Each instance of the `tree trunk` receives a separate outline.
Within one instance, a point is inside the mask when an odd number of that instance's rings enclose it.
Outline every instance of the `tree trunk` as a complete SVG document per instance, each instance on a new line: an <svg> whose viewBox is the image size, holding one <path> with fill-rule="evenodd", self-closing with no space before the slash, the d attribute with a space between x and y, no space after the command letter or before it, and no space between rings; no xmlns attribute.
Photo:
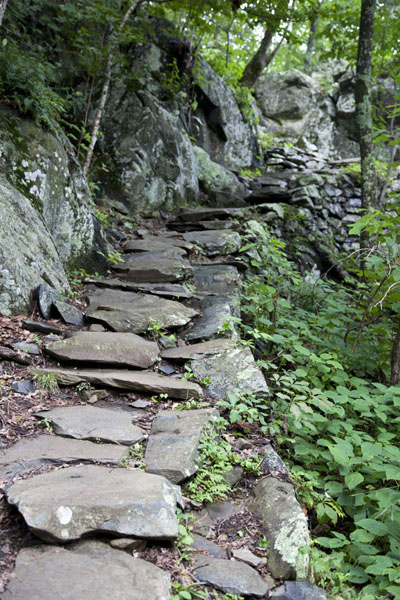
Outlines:
<svg viewBox="0 0 400 600"><path fill-rule="evenodd" d="M314 16L310 23L310 30L304 62L305 68L307 72L312 72L312 61L316 36L317 29L319 21L319 10L324 0L320 0L315 10Z"/></svg>
<svg viewBox="0 0 400 600"><path fill-rule="evenodd" d="M0 0L0 27L2 24L2 20L3 22L4 15L8 1L9 0Z"/></svg>
<svg viewBox="0 0 400 600"><path fill-rule="evenodd" d="M94 148L97 142L99 133L101 120L104 113L105 106L108 95L113 67L114 54L118 39L118 34L121 33L131 15L141 0L135 0L126 12L117 31L112 31L110 38L110 46L107 59L107 63L104 81L99 103L94 120L91 138L85 162L83 166L83 173L86 178L93 156Z"/></svg>
<svg viewBox="0 0 400 600"><path fill-rule="evenodd" d="M400 344L400 323L396 332L392 347L391 356L391 370L390 385L397 385L399 382L399 366Z"/></svg>
<svg viewBox="0 0 400 600"><path fill-rule="evenodd" d="M373 140L373 121L371 99L371 71L374 17L376 0L362 0L360 21L355 91L356 113L359 137L361 164L361 175L362 205L364 209L375 206L377 202L377 176ZM364 245L362 239L360 244Z"/></svg>
<svg viewBox="0 0 400 600"><path fill-rule="evenodd" d="M242 76L239 82L240 84L249 88L253 87L257 79L266 66L271 62L277 51L269 52L275 30L267 29L258 49L244 69Z"/></svg>

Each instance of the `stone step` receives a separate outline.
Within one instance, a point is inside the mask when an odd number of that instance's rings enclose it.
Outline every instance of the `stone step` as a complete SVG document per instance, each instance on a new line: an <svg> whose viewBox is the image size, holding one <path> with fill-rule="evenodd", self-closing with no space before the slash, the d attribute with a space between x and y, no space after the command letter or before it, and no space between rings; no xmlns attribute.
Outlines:
<svg viewBox="0 0 400 600"><path fill-rule="evenodd" d="M107 463L117 465L129 454L129 448L113 444L100 444L87 441L80 441L52 435L42 434L35 438L21 439L9 448L0 452L0 480L8 480L15 475L27 472L41 465L52 464L56 465L73 462Z"/></svg>
<svg viewBox="0 0 400 600"><path fill-rule="evenodd" d="M153 321L165 329L180 327L187 324L193 317L199 315L197 311L178 302L151 295L136 294L132 292L104 289L100 289L88 294L87 299L89 306L87 310L87 316L89 321L100 323L115 331L123 332L142 333L147 331Z"/></svg>
<svg viewBox="0 0 400 600"><path fill-rule="evenodd" d="M227 350L219 354L197 358L191 361L191 367L196 378L200 380L203 378L209 378L210 382L205 391L206 396L218 400L226 398L229 392L233 393L237 392L242 393L266 394L269 392L267 384L261 371L255 361L251 350L247 347L238 347L231 350Z"/></svg>
<svg viewBox="0 0 400 600"><path fill-rule="evenodd" d="M231 340L224 338L217 338L219 339L210 340L206 342L193 344L165 349L161 353L162 358L173 361L182 362L189 360L197 356L210 355L218 354L222 351L235 348L235 344Z"/></svg>
<svg viewBox="0 0 400 600"><path fill-rule="evenodd" d="M135 469L86 465L68 467L15 482L5 491L9 503L16 506L24 518L28 526L35 535L48 542L69 542L93 533L106 533L114 537L131 536L155 540L172 540L178 536L178 523L175 513L177 505L182 505L180 488L172 484L164 478Z"/></svg>
<svg viewBox="0 0 400 600"><path fill-rule="evenodd" d="M189 233L184 233L182 238L200 247L207 256L214 256L232 254L238 252L241 246L241 236L237 232L226 230L210 230L206 231L193 231Z"/></svg>
<svg viewBox="0 0 400 600"><path fill-rule="evenodd" d="M144 459L148 472L164 476L173 483L179 483L194 474L198 469L198 448L205 425L218 418L220 413L215 409L200 409L200 410L166 411L159 413L153 421Z"/></svg>
<svg viewBox="0 0 400 600"><path fill-rule="evenodd" d="M89 363L145 369L151 367L159 357L159 350L157 344L146 340L132 333L96 332L85 331L76 333L65 339L47 344L45 348L46 353L59 361L64 361L78 363Z"/></svg>
<svg viewBox="0 0 400 600"><path fill-rule="evenodd" d="M132 390L152 394L168 394L171 398L186 400L193 398L197 399L203 396L202 388L198 385L186 380L160 375L150 371L143 371L139 372L124 370L69 369L55 368L47 368L43 369L38 369L39 373L47 374L54 373L57 378L58 383L62 385L75 385L81 382L86 382L103 387L110 387L119 389Z"/></svg>
<svg viewBox="0 0 400 600"><path fill-rule="evenodd" d="M196 554L194 557L194 576L196 580L213 586L221 590L227 594L234 594L242 596L265 597L269 590L269 586L255 569L242 562L227 560Z"/></svg>
<svg viewBox="0 0 400 600"><path fill-rule="evenodd" d="M114 599L135 600L169 600L171 587L169 575L154 565L139 558L134 558L126 553L110 548L106 543L87 541L74 546L73 549L43 545L22 549L18 555L15 570L7 590L2 596L2 600L54 600L58 598L64 600L110 600Z"/></svg>
<svg viewBox="0 0 400 600"><path fill-rule="evenodd" d="M225 294L237 291L239 285L240 279L238 270L234 267L229 265L218 265L216 266L212 265L206 266L195 266L194 268L193 275L196 287L198 292L203 292L217 294Z"/></svg>
<svg viewBox="0 0 400 600"><path fill-rule="evenodd" d="M109 442L129 446L144 439L145 435L143 431L132 423L132 414L127 411L114 410L87 405L78 405L76 406L61 406L48 410L37 413L38 417L48 419L51 423L54 430L57 435L75 438L81 440L94 440L104 442Z"/></svg>
<svg viewBox="0 0 400 600"><path fill-rule="evenodd" d="M149 283L174 282L184 279L193 274L193 268L188 261L182 259L168 258L159 258L158 260L150 258L143 260L135 261L134 258L113 266L113 270L119 273L119 277L131 281L138 283L144 282Z"/></svg>
<svg viewBox="0 0 400 600"><path fill-rule="evenodd" d="M243 209L234 207L236 208L214 208L196 209L192 209L185 211L180 212L177 216L177 220L182 221L198 221L219 218L217 219L239 218L244 216L245 212Z"/></svg>
<svg viewBox="0 0 400 600"><path fill-rule="evenodd" d="M166 238L166 241L163 241L157 238L153 239L146 238L142 240L129 240L125 245L123 250L127 253L131 253L146 252L150 253L168 251L173 247L175 252L180 256L184 256L187 254L187 250L184 248L182 248L178 245L173 243L174 240L170 238Z"/></svg>
<svg viewBox="0 0 400 600"><path fill-rule="evenodd" d="M219 295L204 298L196 302L196 306L201 312L201 316L194 321L192 326L189 326L183 335L184 340L191 342L196 342L200 340L211 340L223 336L235 340L239 337L233 322L230 329L223 331L224 326L229 322L231 317L235 316L239 316L236 305L237 301L237 297L226 295Z"/></svg>
<svg viewBox="0 0 400 600"><path fill-rule="evenodd" d="M189 299L193 297L193 293L188 288L181 284L168 283L148 284L144 283L140 284L114 278L110 279L90 278L86 278L85 283L93 285L99 288L108 288L147 293L158 296L176 298Z"/></svg>

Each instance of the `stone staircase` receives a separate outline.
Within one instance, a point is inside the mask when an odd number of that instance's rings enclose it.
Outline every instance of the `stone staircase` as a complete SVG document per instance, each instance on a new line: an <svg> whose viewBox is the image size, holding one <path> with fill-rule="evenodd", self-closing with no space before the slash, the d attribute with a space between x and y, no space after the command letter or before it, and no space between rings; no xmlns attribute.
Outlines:
<svg viewBox="0 0 400 600"><path fill-rule="evenodd" d="M169 226L155 232L142 228L130 239L122 239L125 261L114 265L112 277L87 279L85 319L59 300L40 293L42 315L53 303L61 315L84 325L63 337L59 335L46 345L45 354L55 363L40 370L41 376L53 377L62 386L77 386L87 401L41 411L37 415L51 432L23 439L0 453L0 480L8 502L16 507L38 542L22 548L2 600L170 600L173 581L190 586L195 582L207 587L209 598L259 597L280 600L324 600L324 591L309 583L308 553L301 550L309 544L308 521L296 498L286 467L268 442L259 438L220 434L236 455L238 464L225 475L232 485L229 499L201 504L186 497L186 483L192 480L201 466L200 449L206 431L214 430L229 392L251 392L261 399L268 396L268 385L249 348L241 345L235 326L223 327L231 318L240 315L240 271L247 267L244 260L235 256L241 245L241 235L229 227L246 216L242 209L196 209L180 213ZM257 478L245 474L240 460L257 455L264 475ZM29 330L46 329L46 323L28 323ZM189 533L183 551L181 522ZM116 404L104 398L109 393L120 399Z"/></svg>

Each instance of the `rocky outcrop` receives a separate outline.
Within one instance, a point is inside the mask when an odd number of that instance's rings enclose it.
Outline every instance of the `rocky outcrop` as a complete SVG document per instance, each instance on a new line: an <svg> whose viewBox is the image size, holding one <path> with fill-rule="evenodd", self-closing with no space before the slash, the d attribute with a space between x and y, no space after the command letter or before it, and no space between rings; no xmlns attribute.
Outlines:
<svg viewBox="0 0 400 600"><path fill-rule="evenodd" d="M0 210L0 313L5 314L26 310L32 290L42 283L48 283L56 290L69 290L64 268L84 266L88 270L95 265L99 270L99 251L105 252L105 243L98 223L94 216L90 194L87 183L62 134L47 132L28 120L19 118L8 112L2 111L2 124L0 128L0 191L1 195Z"/></svg>

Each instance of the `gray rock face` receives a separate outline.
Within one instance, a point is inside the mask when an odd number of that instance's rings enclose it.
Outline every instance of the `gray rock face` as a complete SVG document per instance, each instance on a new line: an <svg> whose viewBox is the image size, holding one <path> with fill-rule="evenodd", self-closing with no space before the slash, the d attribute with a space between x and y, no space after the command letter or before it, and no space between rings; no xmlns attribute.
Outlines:
<svg viewBox="0 0 400 600"><path fill-rule="evenodd" d="M55 373L58 381L61 385L73 385L85 381L96 385L121 389L133 390L153 394L167 393L172 398L187 400L189 398L201 398L203 394L202 388L198 385L189 381L160 375L147 371L138 372L122 370L68 369L47 368L38 370L43 373Z"/></svg>
<svg viewBox="0 0 400 600"><path fill-rule="evenodd" d="M232 199L240 202L246 194L246 189L233 172L227 169L221 165L212 161L208 153L198 146L193 146L200 186L203 192L207 194L210 199L220 204L224 197L232 203Z"/></svg>
<svg viewBox="0 0 400 600"><path fill-rule="evenodd" d="M103 543L89 541L78 545L72 550L67 550L61 547L38 546L21 550L17 558L15 572L6 591L2 596L3 600L54 600L59 597L65 600L111 600L111 598L120 598L126 600L170 600L170 576L154 565L114 549Z"/></svg>
<svg viewBox="0 0 400 600"><path fill-rule="evenodd" d="M197 67L202 77L196 82L202 92L198 95L199 103L198 116L209 126L200 128L197 144L207 152L213 161L221 164L228 168L237 169L251 165L253 156L253 143L250 125L244 121L233 93L226 87L222 80L203 59L200 59Z"/></svg>
<svg viewBox="0 0 400 600"><path fill-rule="evenodd" d="M257 366L250 349L241 347L212 356L208 356L192 360L191 365L196 378L210 377L211 381L205 392L208 397L218 399L225 399L227 392L239 391L242 392L264 393L268 393L268 387L260 370Z"/></svg>
<svg viewBox="0 0 400 600"><path fill-rule="evenodd" d="M216 294L225 294L237 290L239 282L239 275L238 271L235 267L227 265L221 265L215 266L212 265L206 266L195 267L193 274L198 292L210 292Z"/></svg>
<svg viewBox="0 0 400 600"><path fill-rule="evenodd" d="M217 208L190 209L179 213L177 218L181 221L188 222L195 222L206 221L212 219L220 219L239 218L244 216L244 211L240 208Z"/></svg>
<svg viewBox="0 0 400 600"><path fill-rule="evenodd" d="M188 360L196 356L211 355L218 354L225 350L232 349L234 348L234 343L230 340L221 338L201 343L166 349L161 352L162 357L168 360L180 362Z"/></svg>
<svg viewBox="0 0 400 600"><path fill-rule="evenodd" d="M195 550L199 551L204 552L216 558L226 558L226 549L219 546L213 542L202 536L195 533L192 535L193 541L191 547Z"/></svg>
<svg viewBox="0 0 400 600"><path fill-rule="evenodd" d="M270 547L268 551L268 568L274 578L281 579L303 579L307 578L308 560L308 554L302 554L299 549L310 544L307 520L295 496L293 485L269 477L260 481L253 490L253 497L249 506L265 523L266 535L270 543Z"/></svg>
<svg viewBox="0 0 400 600"><path fill-rule="evenodd" d="M195 474L199 466L197 459L198 447L204 426L220 415L216 409L201 409L199 410L175 411L164 411L158 414L153 422L145 454L145 462L148 472L162 475L175 484Z"/></svg>
<svg viewBox="0 0 400 600"><path fill-rule="evenodd" d="M90 332L78 332L66 339L48 344L46 348L46 353L60 361L72 361L77 364L82 362L139 368L147 368L153 365L159 356L158 344L146 340L132 333Z"/></svg>
<svg viewBox="0 0 400 600"><path fill-rule="evenodd" d="M0 210L0 309L3 314L27 310L30 292L42 283L49 281L57 292L69 289L63 266L83 266L88 270L96 261L97 267L101 262L97 250L106 251L100 228L94 217L89 190L78 165L66 149L68 142L54 136L27 120L14 119L15 132L11 136L7 126L7 120L1 112L0 143L2 150L0 161L0 170L8 176L1 176L0 191L2 200ZM20 139L17 145L14 139Z"/></svg>
<svg viewBox="0 0 400 600"><path fill-rule="evenodd" d="M89 305L87 313L89 319L106 325L114 331L140 333L146 332L153 320L164 328L178 327L187 324L198 312L175 301L159 298L153 295L142 295L131 292L122 292L103 289L88 295Z"/></svg>
<svg viewBox="0 0 400 600"><path fill-rule="evenodd" d="M247 564L228 560L214 558L210 556L196 556L194 576L197 580L214 586L226 593L237 594L237 595L261 597L266 595L269 590L267 583L261 577L258 572Z"/></svg>
<svg viewBox="0 0 400 600"><path fill-rule="evenodd" d="M144 438L144 433L136 426L132 424L132 416L129 412L121 411L116 411L87 405L77 406L56 407L50 410L38 413L38 416L49 419L58 435L79 439L96 440L105 441L128 446L137 442Z"/></svg>
<svg viewBox="0 0 400 600"><path fill-rule="evenodd" d="M135 261L134 259L128 260L123 263L114 266L113 269L118 272L120 277L137 283L144 282L149 283L172 282L178 281L185 278L193 273L193 269L189 263L183 259L169 258L150 259L150 258L146 260Z"/></svg>
<svg viewBox="0 0 400 600"><path fill-rule="evenodd" d="M46 541L55 541L64 542L76 540L87 534L96 532L111 533L114 537L132 536L150 539L176 539L178 532L178 524L175 513L177 503L181 504L180 489L161 477L136 470L87 465L89 466L70 467L36 476L30 479L16 482L7 491L7 499L11 504L16 506L35 535Z"/></svg>
<svg viewBox="0 0 400 600"><path fill-rule="evenodd" d="M280 472L286 475L289 475L289 470L284 463L280 457L270 444L267 444L264 449L264 457L262 463L262 468L265 473L270 472Z"/></svg>
<svg viewBox="0 0 400 600"><path fill-rule="evenodd" d="M128 455L128 448L110 444L99 444L88 441L80 441L49 435L43 434L35 438L23 439L6 450L0 451L0 479L9 479L18 473L22 473L30 470L41 464L61 464L79 461L102 463L109 463L118 465L123 457Z"/></svg>
<svg viewBox="0 0 400 600"><path fill-rule="evenodd" d="M315 585L303 582L287 581L283 585L278 587L272 592L271 597L275 600L326 600L327 597L325 591Z"/></svg>
<svg viewBox="0 0 400 600"><path fill-rule="evenodd" d="M236 232L225 230L209 230L207 231L195 231L183 234L184 239L193 243L201 248L205 252L207 256L213 256L237 253L241 246L241 236Z"/></svg>
<svg viewBox="0 0 400 600"><path fill-rule="evenodd" d="M193 293L188 290L188 288L181 284L173 283L158 283L153 284L143 283L139 284L114 278L110 279L105 279L89 278L86 282L94 285L99 288L107 288L131 291L148 293L163 297L182 298L189 298L193 297Z"/></svg>
<svg viewBox="0 0 400 600"><path fill-rule="evenodd" d="M180 121L178 111L169 110L156 97L161 95L159 84L152 77L153 72L159 74L161 63L161 49L151 44L146 53L151 64L144 68L142 53L136 68L149 79L146 83L140 82L141 92L128 91L122 86L115 86L109 102L105 125L106 142L112 153L114 159L116 175L125 198L135 210L153 210L160 207L168 210L174 207L176 200L185 201L194 201L198 195L198 182L196 174L196 166L191 142Z"/></svg>

